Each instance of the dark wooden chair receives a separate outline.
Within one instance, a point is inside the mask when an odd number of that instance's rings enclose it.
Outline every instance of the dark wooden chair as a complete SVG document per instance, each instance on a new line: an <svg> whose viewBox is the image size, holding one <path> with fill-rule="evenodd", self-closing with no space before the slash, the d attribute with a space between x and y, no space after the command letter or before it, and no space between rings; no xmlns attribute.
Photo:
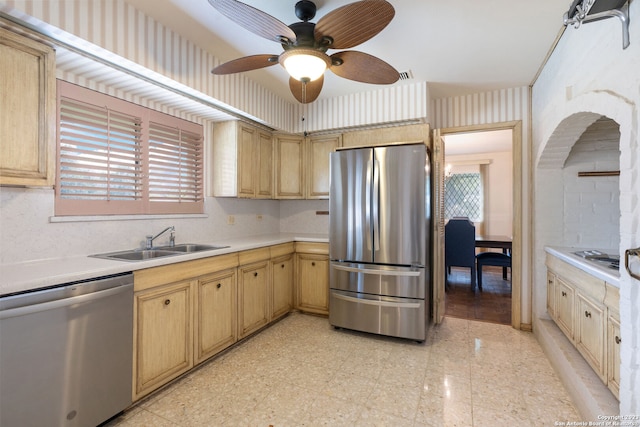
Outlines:
<svg viewBox="0 0 640 427"><path fill-rule="evenodd" d="M482 267L486 265L491 266L497 266L505 268L511 268L511 257L509 254L494 252L483 252L476 255L477 265L477 280L479 289L482 290Z"/></svg>
<svg viewBox="0 0 640 427"><path fill-rule="evenodd" d="M445 265L447 276L451 273L451 266L470 268L471 290L475 290L476 282L475 234L475 225L467 218L451 218L445 226Z"/></svg>

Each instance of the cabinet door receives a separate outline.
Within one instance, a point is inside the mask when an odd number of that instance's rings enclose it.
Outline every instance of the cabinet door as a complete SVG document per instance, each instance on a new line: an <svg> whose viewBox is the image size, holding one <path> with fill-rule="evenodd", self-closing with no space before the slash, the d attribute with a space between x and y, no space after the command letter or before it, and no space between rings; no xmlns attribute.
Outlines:
<svg viewBox="0 0 640 427"><path fill-rule="evenodd" d="M199 279L197 286L196 298L197 316L195 340L196 364L212 356L235 342L237 338L237 314L236 269L234 268Z"/></svg>
<svg viewBox="0 0 640 427"><path fill-rule="evenodd" d="M306 311L315 313L328 315L329 287L329 263L328 256L324 255L299 253L297 256L297 263L298 273L297 278L296 307L302 311Z"/></svg>
<svg viewBox="0 0 640 427"><path fill-rule="evenodd" d="M574 333L574 309L575 295L574 288L558 277L556 277L555 288L555 318L556 322L562 331L573 341Z"/></svg>
<svg viewBox="0 0 640 427"><path fill-rule="evenodd" d="M576 346L587 361L601 378L606 382L605 367L605 353L604 349L606 321L604 309L588 300L578 292L577 297L576 328Z"/></svg>
<svg viewBox="0 0 640 427"><path fill-rule="evenodd" d="M272 137L270 133L259 131L258 134L257 148L258 152L258 162L256 182L256 198L266 198L268 199L273 197L273 150Z"/></svg>
<svg viewBox="0 0 640 427"><path fill-rule="evenodd" d="M304 156L303 143L303 138L298 136L290 136L280 135L275 138L275 197L278 199L300 199L304 198L304 182L302 173Z"/></svg>
<svg viewBox="0 0 640 427"><path fill-rule="evenodd" d="M621 342L620 325L619 321L611 316L608 316L608 335L607 350L607 362L608 366L607 373L608 380L607 383L609 388L619 400L620 374L620 350Z"/></svg>
<svg viewBox="0 0 640 427"><path fill-rule="evenodd" d="M238 319L239 323L238 332L239 338L243 338L268 323L269 319L268 308L269 283L268 276L268 261L264 261L253 264L242 266L239 269L238 298Z"/></svg>
<svg viewBox="0 0 640 427"><path fill-rule="evenodd" d="M547 310L549 314L552 318L555 318L555 283L556 277L554 273L547 271Z"/></svg>
<svg viewBox="0 0 640 427"><path fill-rule="evenodd" d="M306 175L307 189L306 198L311 199L328 199L329 195L329 162L330 153L335 151L341 144L341 135L331 135L333 136L315 137L310 139L308 145L308 157L306 167Z"/></svg>
<svg viewBox="0 0 640 427"><path fill-rule="evenodd" d="M257 165L256 158L257 149L256 134L257 130L251 127L240 124L238 130L238 197L251 198L255 197L256 179L257 174L256 169Z"/></svg>
<svg viewBox="0 0 640 427"><path fill-rule="evenodd" d="M0 31L0 99L0 185L52 186L54 181L55 133L55 116L56 112L55 99L55 54L52 48L43 44L1 28Z"/></svg>
<svg viewBox="0 0 640 427"><path fill-rule="evenodd" d="M191 282L181 282L176 284L141 292L135 295L134 316L136 320L134 331L135 343L134 382L135 392L134 400L148 393L188 370L193 366L192 361L192 290Z"/></svg>
<svg viewBox="0 0 640 427"><path fill-rule="evenodd" d="M272 282L272 296L271 320L276 319L286 314L291 310L292 304L293 280L293 276L294 272L293 267L293 254L284 256L271 260Z"/></svg>

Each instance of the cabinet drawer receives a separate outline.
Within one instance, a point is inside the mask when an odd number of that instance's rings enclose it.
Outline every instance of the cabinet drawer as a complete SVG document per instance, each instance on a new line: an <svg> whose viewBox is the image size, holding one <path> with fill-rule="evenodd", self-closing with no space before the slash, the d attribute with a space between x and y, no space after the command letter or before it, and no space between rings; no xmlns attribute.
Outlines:
<svg viewBox="0 0 640 427"><path fill-rule="evenodd" d="M245 265L261 261L270 259L270 250L269 246L264 248L261 248L244 251L238 254L239 260L239 265Z"/></svg>
<svg viewBox="0 0 640 427"><path fill-rule="evenodd" d="M327 255L329 254L329 247L328 243L306 242L296 242L295 246L297 253L320 254Z"/></svg>
<svg viewBox="0 0 640 427"><path fill-rule="evenodd" d="M272 246L270 249L270 255L271 259L276 258L293 253L295 249L293 241L289 243L286 243L278 245Z"/></svg>

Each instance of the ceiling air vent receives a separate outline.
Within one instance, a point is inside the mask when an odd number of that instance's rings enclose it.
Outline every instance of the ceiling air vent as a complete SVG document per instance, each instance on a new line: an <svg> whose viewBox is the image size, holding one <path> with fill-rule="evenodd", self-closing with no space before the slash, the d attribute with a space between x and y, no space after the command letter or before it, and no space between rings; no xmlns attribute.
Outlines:
<svg viewBox="0 0 640 427"><path fill-rule="evenodd" d="M411 71L409 70L407 71L402 72L398 73L400 74L399 80L408 80L413 79L413 75Z"/></svg>

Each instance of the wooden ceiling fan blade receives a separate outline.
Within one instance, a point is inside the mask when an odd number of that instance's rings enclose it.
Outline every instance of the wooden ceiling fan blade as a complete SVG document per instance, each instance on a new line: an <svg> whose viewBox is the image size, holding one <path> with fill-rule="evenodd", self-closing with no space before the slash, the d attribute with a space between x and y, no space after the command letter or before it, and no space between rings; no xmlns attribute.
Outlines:
<svg viewBox="0 0 640 427"><path fill-rule="evenodd" d="M331 38L334 42L328 46L333 49L345 49L354 47L372 38L384 29L394 17L395 11L392 5L385 0L367 0L348 4L332 11L320 19L315 27L314 34L315 39L320 41L325 37Z"/></svg>
<svg viewBox="0 0 640 427"><path fill-rule="evenodd" d="M260 55L255 55L239 58L222 64L216 67L211 71L213 74L220 75L230 74L254 70L271 66L278 63L278 55L262 54Z"/></svg>
<svg viewBox="0 0 640 427"><path fill-rule="evenodd" d="M322 89L324 80L324 75L313 81L308 82L306 84L290 76L289 82L289 86L292 94L299 102L304 104L313 102L317 99Z"/></svg>
<svg viewBox="0 0 640 427"><path fill-rule="evenodd" d="M208 0L210 5L222 14L247 30L266 39L281 43L286 42L287 39L292 43L296 41L296 35L288 26L276 18L270 15L244 3L234 0Z"/></svg>
<svg viewBox="0 0 640 427"><path fill-rule="evenodd" d="M343 51L331 55L332 63L337 65L333 65L329 68L333 73L341 77L359 82L375 84L391 84L399 80L400 74L396 69L384 61L374 56L362 52L354 51Z"/></svg>

